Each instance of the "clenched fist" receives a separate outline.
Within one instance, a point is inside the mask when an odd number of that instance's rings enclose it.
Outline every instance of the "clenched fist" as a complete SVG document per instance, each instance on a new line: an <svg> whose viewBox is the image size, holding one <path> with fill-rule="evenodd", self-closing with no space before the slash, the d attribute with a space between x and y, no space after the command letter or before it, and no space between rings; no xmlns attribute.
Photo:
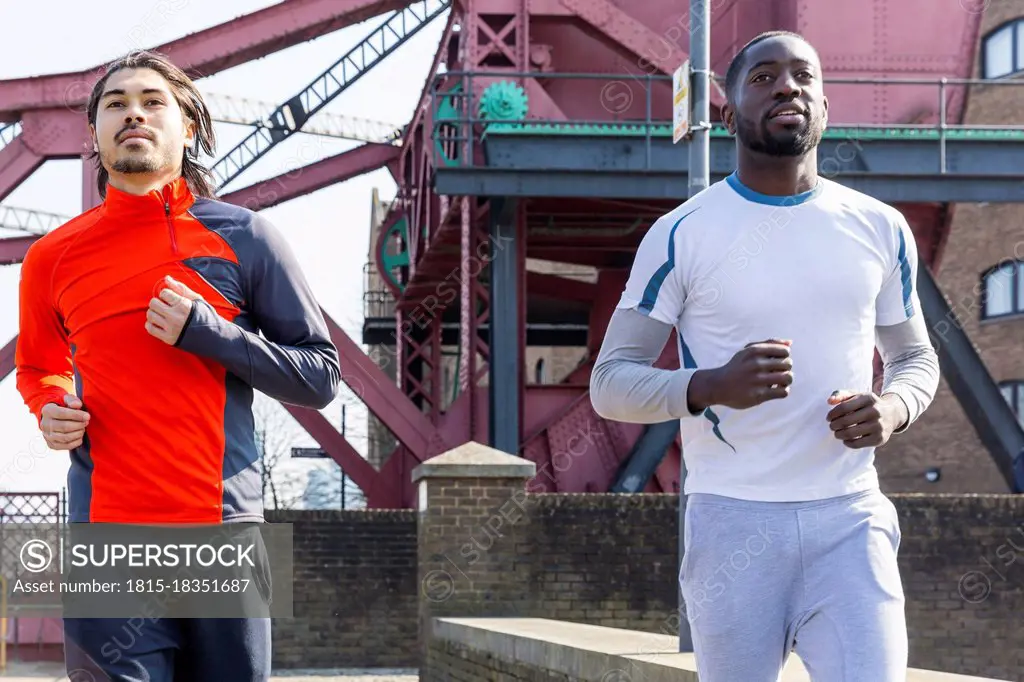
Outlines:
<svg viewBox="0 0 1024 682"><path fill-rule="evenodd" d="M54 450L71 450L81 445L91 416L82 409L83 405L81 400L73 394L66 394L63 400L65 407L51 402L43 407L41 413L40 428L48 447Z"/></svg>
<svg viewBox="0 0 1024 682"><path fill-rule="evenodd" d="M145 328L148 333L166 343L173 346L177 343L184 327L192 311L193 301L198 300L203 300L201 296L180 282L168 275L165 279L166 286L160 290L159 297L155 297L150 301Z"/></svg>
<svg viewBox="0 0 1024 682"><path fill-rule="evenodd" d="M887 443L891 436L908 418L907 408L902 399L893 394L878 395L874 393L856 393L845 390L837 390L828 398L827 403L834 406L826 416L829 425L836 438L843 441L847 447L855 449L866 447L879 447Z"/></svg>
<svg viewBox="0 0 1024 682"><path fill-rule="evenodd" d="M770 400L781 399L789 395L789 388L793 381L793 364L790 353L790 341L770 339L765 341L749 344L734 355L729 362L718 368L696 372L691 380L688 400L691 411L696 412L712 405L723 405L737 409L746 409Z"/></svg>

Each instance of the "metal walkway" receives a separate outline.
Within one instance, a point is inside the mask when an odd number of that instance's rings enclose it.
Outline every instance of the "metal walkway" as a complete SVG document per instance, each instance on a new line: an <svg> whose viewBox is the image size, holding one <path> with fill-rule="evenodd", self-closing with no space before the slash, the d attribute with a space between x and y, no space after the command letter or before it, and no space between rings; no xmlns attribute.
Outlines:
<svg viewBox="0 0 1024 682"><path fill-rule="evenodd" d="M646 114L630 122L545 120L529 113L525 92L511 80L492 90L504 106L492 106L486 90L478 106L459 89L436 92L434 124L436 189L438 194L479 196L674 199L688 196L689 142L672 143L672 122L650 115L657 102L664 111L663 93L653 92L659 80L652 77L645 82ZM893 80L854 80L858 84L930 84L938 87L937 124L889 125L834 124L825 132L818 151L820 175L890 203L933 202L1024 202L1024 126L970 126L946 124L946 109L950 90L984 82ZM735 171L735 139L719 124L710 131L710 170L712 183ZM595 74L557 74L561 77L613 81L612 76ZM497 120L491 111L514 112L514 117ZM1020 84L984 81L986 86ZM483 130L480 139L466 132ZM507 74L510 80L527 74ZM475 74L464 74L471 83Z"/></svg>

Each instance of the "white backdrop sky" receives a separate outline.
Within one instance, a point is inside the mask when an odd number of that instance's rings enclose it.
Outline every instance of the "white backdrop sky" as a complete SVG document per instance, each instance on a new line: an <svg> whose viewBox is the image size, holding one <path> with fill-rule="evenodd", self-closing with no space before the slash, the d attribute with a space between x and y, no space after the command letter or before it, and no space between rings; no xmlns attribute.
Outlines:
<svg viewBox="0 0 1024 682"><path fill-rule="evenodd" d="M146 0L136 2L58 0L46 3L14 3L5 10L6 21L0 31L0 80L88 69L138 47L149 48L277 3L265 0L235 0L223 3L194 0ZM367 256L372 189L378 188L384 198L392 198L397 188L388 171L382 169L263 211L288 237L322 305L357 342L361 339L363 271ZM278 103L295 94L383 21L383 16L203 79L198 83L203 91ZM442 15L327 106L327 111L399 124L409 121L444 27ZM0 491L57 491L64 487L68 463L67 452L48 452L16 388L13 373L0 382ZM70 215L81 212L81 161L49 161L2 202L6 205ZM233 190L356 146L358 142L298 135L275 148L228 187ZM19 266L0 266L0 346L17 333ZM223 155L250 131L248 127L217 123L218 152ZM355 416L349 408L348 423L354 446L365 452L364 430L362 409ZM340 419L340 401L352 402L350 393L323 411L336 424ZM14 236L11 232L0 229L0 236ZM154 399L159 397L159 386L154 386Z"/></svg>

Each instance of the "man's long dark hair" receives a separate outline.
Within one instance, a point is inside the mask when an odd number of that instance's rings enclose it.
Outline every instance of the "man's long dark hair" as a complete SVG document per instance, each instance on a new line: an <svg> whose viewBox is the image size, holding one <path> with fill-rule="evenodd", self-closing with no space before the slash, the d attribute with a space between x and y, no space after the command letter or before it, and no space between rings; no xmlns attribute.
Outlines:
<svg viewBox="0 0 1024 682"><path fill-rule="evenodd" d="M109 64L104 75L94 86L87 105L88 122L95 127L99 102L107 81L112 74L120 70L146 68L157 72L166 80L184 115L195 124L195 144L189 149L183 150L182 173L191 192L197 196L215 198L215 192L212 173L197 160L200 149L207 155L212 156L216 147L214 130L210 113L198 89L190 78L164 55L149 51L137 51L129 54ZM98 152L94 149L87 157L94 159L98 170L97 183L100 196L105 197L109 174L103 166Z"/></svg>

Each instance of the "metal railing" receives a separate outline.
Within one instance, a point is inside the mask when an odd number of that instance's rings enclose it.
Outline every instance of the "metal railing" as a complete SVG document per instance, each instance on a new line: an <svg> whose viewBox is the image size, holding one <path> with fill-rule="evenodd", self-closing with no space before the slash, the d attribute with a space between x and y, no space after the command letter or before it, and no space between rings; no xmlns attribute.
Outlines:
<svg viewBox="0 0 1024 682"><path fill-rule="evenodd" d="M566 133L580 132L588 127L601 128L620 126L622 134L643 135L649 168L653 138L671 135L672 115L660 118L653 115L656 100L658 109L670 108L671 76L657 74L623 74L452 71L436 75L431 84L431 96L433 156L435 166L474 166L483 146L482 142L488 131L540 130L561 125ZM857 131L934 131L939 146L940 172L946 173L946 155L949 132L958 130L1024 132L1024 124L1007 125L957 124L949 122L950 103L955 94L961 111L966 108L966 91L968 87L1024 87L1024 80L1008 79L993 80L949 78L837 78L824 79L826 95L835 93L835 87L884 86L899 88L927 87L936 89L937 106L923 118L938 118L934 123L879 123L845 122L836 119L834 107L830 112L829 129L841 129L852 136ZM566 120L546 119L530 114L528 118L499 119L482 116L479 111L479 97L474 94L474 83L502 81L520 83L527 78L550 83L562 80L594 82L592 88L607 116L596 119L573 118ZM634 86L642 88L642 100L639 105ZM654 88L668 85L669 91L655 92ZM712 131L723 131L721 124L712 124ZM720 84L724 79L716 76L715 81Z"/></svg>
<svg viewBox="0 0 1024 682"><path fill-rule="evenodd" d="M6 530L0 534L0 671L6 667L8 653L8 632L15 634L11 644L16 652L21 645L20 639L19 617L26 611L32 614L33 619L38 618L37 612L44 610L55 610L54 618L59 617L59 605L11 605L8 598L8 580L17 580L22 574L20 555L24 539L44 532L39 526L54 526L50 534L59 536L67 524L67 505L66 490L58 492L0 492L0 530ZM29 527L21 536L13 527Z"/></svg>

